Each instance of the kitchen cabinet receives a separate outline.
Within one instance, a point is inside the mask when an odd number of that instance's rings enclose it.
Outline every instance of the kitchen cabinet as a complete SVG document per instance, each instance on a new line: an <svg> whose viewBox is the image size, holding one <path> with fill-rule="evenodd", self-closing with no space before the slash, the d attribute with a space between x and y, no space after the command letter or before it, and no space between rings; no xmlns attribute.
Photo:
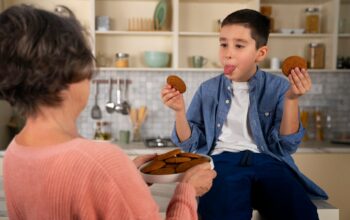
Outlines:
<svg viewBox="0 0 350 220"><path fill-rule="evenodd" d="M350 18L347 12L350 8L350 0L299 0L295 1L283 0L179 0L166 0L170 6L166 13L171 16L171 25L168 29L160 31L129 31L130 19L138 20L142 18L152 19L159 0L55 0L49 1L27 0L2 0L4 8L17 3L33 3L52 10L55 5L60 4L66 5L73 10L86 28L90 29L93 47L98 60L104 59L104 68L108 69L117 70L114 66L114 57L117 52L129 53L130 57L130 69L141 70L150 70L145 64L143 58L144 51L151 50L164 51L171 54L171 64L167 69L187 69L194 70L189 61L192 55L201 55L210 60L203 69L216 70L221 69L218 58L218 20L222 20L226 15L238 9L247 8L259 10L260 6L271 6L275 32L271 33L269 43L270 50L266 61L261 64L263 68L269 69L269 61L273 56L282 60L290 55L299 55L307 58L307 48L309 43L321 43L325 45L325 70L336 70L337 56L350 56L350 32L349 28ZM278 32L281 28L294 29L305 29L305 14L304 10L309 7L316 7L320 9L321 23L320 33L309 34L305 33L295 34ZM108 16L110 20L110 29L106 31L95 31L95 16ZM346 26L344 33L338 33L339 21Z"/></svg>

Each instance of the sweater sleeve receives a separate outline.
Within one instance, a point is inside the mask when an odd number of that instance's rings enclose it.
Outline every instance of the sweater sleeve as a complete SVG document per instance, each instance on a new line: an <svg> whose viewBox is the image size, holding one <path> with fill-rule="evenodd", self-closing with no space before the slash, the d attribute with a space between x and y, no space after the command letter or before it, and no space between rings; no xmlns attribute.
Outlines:
<svg viewBox="0 0 350 220"><path fill-rule="evenodd" d="M89 192L94 192L94 206L97 206L99 211L98 215L105 219L127 219L154 220L161 219L158 206L154 200L148 187L142 178L133 162L116 146L112 145L108 147L103 147L104 154L100 155L94 154L97 169L94 175L94 180L91 184ZM194 188L187 184L179 184L176 189L167 211L167 219L196 219L196 205Z"/></svg>

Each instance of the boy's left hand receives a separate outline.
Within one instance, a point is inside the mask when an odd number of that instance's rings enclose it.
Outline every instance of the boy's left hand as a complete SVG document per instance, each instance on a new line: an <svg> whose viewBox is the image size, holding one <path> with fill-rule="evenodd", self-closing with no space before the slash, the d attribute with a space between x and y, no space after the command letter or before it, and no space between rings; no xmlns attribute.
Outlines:
<svg viewBox="0 0 350 220"><path fill-rule="evenodd" d="M286 94L286 98L291 99L295 99L305 94L311 89L312 83L311 79L307 71L308 70L296 68L291 71L291 73L288 77L290 84L289 90L288 90Z"/></svg>

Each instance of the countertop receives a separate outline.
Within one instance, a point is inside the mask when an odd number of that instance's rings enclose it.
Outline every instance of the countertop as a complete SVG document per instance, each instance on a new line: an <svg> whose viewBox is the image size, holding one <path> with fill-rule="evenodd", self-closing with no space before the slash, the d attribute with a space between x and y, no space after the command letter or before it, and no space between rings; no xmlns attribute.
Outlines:
<svg viewBox="0 0 350 220"><path fill-rule="evenodd" d="M299 148L298 149L296 153L350 153L350 145L340 144L335 144L328 142L313 142L309 141L311 142L303 142ZM174 149L169 147L163 148L149 148L145 146L142 142L132 142L128 144L123 144L116 142L112 142L115 144L119 146L129 155L151 154L152 153L162 153Z"/></svg>
<svg viewBox="0 0 350 220"><path fill-rule="evenodd" d="M350 145L344 144L336 144L328 142L322 142L311 141L307 142L303 142L298 149L296 153L350 153ZM131 155L136 155L147 154L158 153L158 154L166 152L171 150L175 148L172 147L163 147L155 148L157 147L152 148L146 147L143 142L130 142L129 144L125 144L117 142L110 142L113 144L117 145L123 149L126 154ZM0 151L0 157L4 156L4 150Z"/></svg>

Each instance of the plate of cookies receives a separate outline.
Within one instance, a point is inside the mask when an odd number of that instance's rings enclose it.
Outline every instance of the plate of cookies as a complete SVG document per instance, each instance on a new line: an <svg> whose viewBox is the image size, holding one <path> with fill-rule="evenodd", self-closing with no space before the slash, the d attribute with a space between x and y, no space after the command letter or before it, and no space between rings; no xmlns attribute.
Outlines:
<svg viewBox="0 0 350 220"><path fill-rule="evenodd" d="M176 149L170 151L163 154L158 155L152 160L142 165L139 169L142 176L144 180L148 183L172 183L180 181L185 171L196 165L206 162L210 163L212 169L215 168L211 157L206 155L191 153L182 152L180 149Z"/></svg>

